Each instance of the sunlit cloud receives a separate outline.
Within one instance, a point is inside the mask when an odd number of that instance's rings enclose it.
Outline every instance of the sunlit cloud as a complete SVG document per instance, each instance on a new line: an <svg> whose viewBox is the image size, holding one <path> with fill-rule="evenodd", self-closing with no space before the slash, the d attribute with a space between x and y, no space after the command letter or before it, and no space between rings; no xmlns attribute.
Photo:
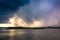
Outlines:
<svg viewBox="0 0 60 40"><path fill-rule="evenodd" d="M57 0L42 0L44 1L40 0L42 1L38 0L30 0L29 3L30 4L26 4L23 6L18 7L18 10L17 10L10 14L14 14L15 15L10 18L7 18L10 20L6 22L8 23L6 23L0 24L0 26L14 26L14 27L18 26L22 27L20 26L25 27L39 27L43 26L41 27L46 26L52 26L59 25L60 23L59 24L60 20L59 22L60 18L60 15L59 17L60 13L59 11L60 11L57 7L56 4L57 4Z"/></svg>

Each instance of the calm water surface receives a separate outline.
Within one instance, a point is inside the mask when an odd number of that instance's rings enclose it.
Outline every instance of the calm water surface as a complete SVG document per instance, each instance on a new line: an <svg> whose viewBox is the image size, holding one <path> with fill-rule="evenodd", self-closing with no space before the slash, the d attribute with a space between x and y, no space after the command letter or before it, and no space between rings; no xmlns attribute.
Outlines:
<svg viewBox="0 0 60 40"><path fill-rule="evenodd" d="M9 30L2 30L4 31L0 30L0 40L60 40L60 29L13 29Z"/></svg>

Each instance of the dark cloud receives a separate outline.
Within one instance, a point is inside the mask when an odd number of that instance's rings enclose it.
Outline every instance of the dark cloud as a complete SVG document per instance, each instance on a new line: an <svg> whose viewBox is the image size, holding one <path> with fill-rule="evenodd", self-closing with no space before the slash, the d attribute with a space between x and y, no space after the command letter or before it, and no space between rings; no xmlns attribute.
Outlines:
<svg viewBox="0 0 60 40"><path fill-rule="evenodd" d="M45 0L45 1L42 1L42 0L0 0L0 22L4 22L5 20L7 21L9 17L12 17L16 13L19 16L22 17L25 20L29 22L32 22L33 19L38 20L41 19L41 20L44 19L45 23L47 24L49 23L52 22L51 20L55 20L54 22L55 23L56 19L59 22L59 20L58 19L60 19L59 17L60 17L60 16L58 16L60 13L58 13L60 11L59 7L60 8L60 1L59 0ZM55 13L57 13L55 14ZM58 9L59 9L59 10ZM14 12L14 13L13 12ZM58 14L58 15L57 15ZM57 17L56 17L57 16ZM57 18L58 18L58 19Z"/></svg>
<svg viewBox="0 0 60 40"><path fill-rule="evenodd" d="M18 13L15 14L19 14L17 15L21 16L29 22L32 22L32 19L36 19L37 20L42 18L43 16L45 19L45 16L49 16L49 14L54 10L54 6L53 8L55 1L50 0L52 1L46 0L44 1L47 1L42 4L42 1L38 0L30 0L29 5L26 5L22 7L21 6L19 11L18 9ZM44 5L44 6L43 7L43 5Z"/></svg>
<svg viewBox="0 0 60 40"><path fill-rule="evenodd" d="M17 11L20 6L24 6L24 5L29 3L29 1L27 0L0 0L0 22L4 22L5 20L8 21L6 20L14 14L12 12L16 11L16 9Z"/></svg>

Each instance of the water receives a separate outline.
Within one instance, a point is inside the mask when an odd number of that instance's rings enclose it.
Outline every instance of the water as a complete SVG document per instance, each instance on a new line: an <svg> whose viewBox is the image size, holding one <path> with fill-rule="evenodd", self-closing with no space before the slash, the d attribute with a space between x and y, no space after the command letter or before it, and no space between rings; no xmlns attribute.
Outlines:
<svg viewBox="0 0 60 40"><path fill-rule="evenodd" d="M4 31L0 30L0 40L60 40L60 29L14 29L10 30L2 30Z"/></svg>

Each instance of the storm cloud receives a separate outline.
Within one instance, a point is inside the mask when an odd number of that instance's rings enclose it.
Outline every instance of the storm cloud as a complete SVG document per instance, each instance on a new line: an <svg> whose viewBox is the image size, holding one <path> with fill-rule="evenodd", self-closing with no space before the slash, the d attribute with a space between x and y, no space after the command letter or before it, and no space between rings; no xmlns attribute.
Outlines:
<svg viewBox="0 0 60 40"><path fill-rule="evenodd" d="M24 19L24 20L28 22L32 22L33 19L38 20L42 20L43 19L46 24L47 25L59 25L60 23L59 19L60 21L60 15L59 17L60 13L60 1L58 0L15 0L17 1L12 0L8 1L9 0L0 0L0 12L1 10L0 17L0 22L2 22L6 20L10 17L11 17L15 14L16 14L20 17ZM52 24L52 23L53 23L54 24Z"/></svg>
<svg viewBox="0 0 60 40"><path fill-rule="evenodd" d="M14 12L18 10L20 6L24 6L24 5L29 3L29 1L27 0L0 0L0 23L3 22L3 23L7 21L8 19L9 18L14 15L13 11Z"/></svg>

